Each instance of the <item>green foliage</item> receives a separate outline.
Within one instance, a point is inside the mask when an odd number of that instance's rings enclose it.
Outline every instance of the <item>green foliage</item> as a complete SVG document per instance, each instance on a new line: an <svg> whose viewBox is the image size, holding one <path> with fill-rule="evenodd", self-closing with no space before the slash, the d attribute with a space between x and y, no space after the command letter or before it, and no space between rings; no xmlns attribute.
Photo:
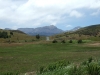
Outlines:
<svg viewBox="0 0 100 75"><path fill-rule="evenodd" d="M72 39L71 41L70 39L69 43L73 43Z"/></svg>
<svg viewBox="0 0 100 75"><path fill-rule="evenodd" d="M62 40L61 43L66 43L65 40Z"/></svg>
<svg viewBox="0 0 100 75"><path fill-rule="evenodd" d="M14 32L10 31L10 35L13 35L13 33Z"/></svg>
<svg viewBox="0 0 100 75"><path fill-rule="evenodd" d="M81 39L80 39L76 42L80 43L83 43Z"/></svg>
<svg viewBox="0 0 100 75"><path fill-rule="evenodd" d="M27 42L27 40L24 41Z"/></svg>
<svg viewBox="0 0 100 75"><path fill-rule="evenodd" d="M57 40L53 40L52 43L57 43Z"/></svg>
<svg viewBox="0 0 100 75"><path fill-rule="evenodd" d="M8 33L4 31L2 32L0 32L0 38L8 38Z"/></svg>
<svg viewBox="0 0 100 75"><path fill-rule="evenodd" d="M83 69L82 68L84 67L74 65L69 69L68 74L69 75L83 75L84 73Z"/></svg>
<svg viewBox="0 0 100 75"><path fill-rule="evenodd" d="M87 70L89 75L100 75L100 65L96 62L92 62L87 65Z"/></svg>
<svg viewBox="0 0 100 75"><path fill-rule="evenodd" d="M40 39L40 35L38 35L40 34L36 35L36 39Z"/></svg>
<svg viewBox="0 0 100 75"><path fill-rule="evenodd" d="M88 57L88 63L91 63L93 59L91 56L89 59Z"/></svg>
<svg viewBox="0 0 100 75"><path fill-rule="evenodd" d="M64 61L60 61L52 64L49 64L47 67L41 66L39 72L41 74L46 72L50 72L54 71L58 69L60 69L68 65L69 64L71 63Z"/></svg>
<svg viewBox="0 0 100 75"><path fill-rule="evenodd" d="M95 61L91 61L91 63L88 62L88 63L84 65L80 64L77 65L73 64L67 64L65 67L65 64L62 68L59 64L58 66L61 68L53 68L53 70L48 71L48 70L44 72L43 72L40 74L37 75L100 75L100 66L99 62ZM56 64L52 65L55 66L56 66Z"/></svg>

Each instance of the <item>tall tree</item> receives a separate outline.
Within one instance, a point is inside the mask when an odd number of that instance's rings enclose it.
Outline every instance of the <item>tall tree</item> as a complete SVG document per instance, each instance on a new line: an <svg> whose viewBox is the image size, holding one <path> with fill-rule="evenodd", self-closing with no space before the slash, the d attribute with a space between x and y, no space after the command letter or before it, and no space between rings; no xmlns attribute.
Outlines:
<svg viewBox="0 0 100 75"><path fill-rule="evenodd" d="M35 38L40 39L40 35L39 34L35 36L37 37Z"/></svg>

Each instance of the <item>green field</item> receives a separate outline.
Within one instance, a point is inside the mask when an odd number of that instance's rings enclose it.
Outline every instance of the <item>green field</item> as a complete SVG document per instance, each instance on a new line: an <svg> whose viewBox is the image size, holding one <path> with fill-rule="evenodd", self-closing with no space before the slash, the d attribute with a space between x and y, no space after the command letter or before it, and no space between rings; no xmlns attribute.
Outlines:
<svg viewBox="0 0 100 75"><path fill-rule="evenodd" d="M41 43L36 43L32 42L34 43L13 43L9 44L5 43L0 43L0 73L5 73L10 72L14 73L18 72L19 73L34 72L32 71L36 72L38 70L40 66L45 66L51 63L62 60L73 62L78 64L79 63L85 60L90 57L93 57L95 59L99 59L100 55L100 43L95 42L91 42L79 44L75 42L76 43L53 43L49 42Z"/></svg>

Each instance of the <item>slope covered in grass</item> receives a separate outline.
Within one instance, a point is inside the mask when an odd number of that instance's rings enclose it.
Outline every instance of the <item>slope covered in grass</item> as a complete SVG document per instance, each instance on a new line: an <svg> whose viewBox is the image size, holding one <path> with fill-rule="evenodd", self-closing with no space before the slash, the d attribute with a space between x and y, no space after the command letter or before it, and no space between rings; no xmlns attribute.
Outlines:
<svg viewBox="0 0 100 75"><path fill-rule="evenodd" d="M72 39L72 40L79 39L84 39L89 40L100 41L100 24L96 24L98 25L93 25L81 28L75 31L71 31L63 33L64 34L60 34L53 36L52 35L52 39L63 40L63 39L67 40Z"/></svg>
<svg viewBox="0 0 100 75"><path fill-rule="evenodd" d="M5 38L1 37L0 40L1 43L19 43L32 42L37 39L34 37L36 36L30 36L20 31L16 30L2 30L1 28L0 33L5 32L7 33L7 37ZM1 36L3 36L2 34ZM41 39L42 39L42 38L41 37Z"/></svg>

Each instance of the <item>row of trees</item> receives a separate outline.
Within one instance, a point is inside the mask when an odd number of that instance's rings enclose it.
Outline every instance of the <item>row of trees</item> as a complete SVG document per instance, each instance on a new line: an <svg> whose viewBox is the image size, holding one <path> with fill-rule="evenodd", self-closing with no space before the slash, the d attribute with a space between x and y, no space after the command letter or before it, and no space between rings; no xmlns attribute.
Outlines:
<svg viewBox="0 0 100 75"><path fill-rule="evenodd" d="M76 43L82 43L84 42L80 39L76 41L78 42ZM53 40L52 43L57 43L58 41L57 40ZM62 40L61 43L66 43L66 41L64 40ZM73 43L73 40L69 40L69 43Z"/></svg>

